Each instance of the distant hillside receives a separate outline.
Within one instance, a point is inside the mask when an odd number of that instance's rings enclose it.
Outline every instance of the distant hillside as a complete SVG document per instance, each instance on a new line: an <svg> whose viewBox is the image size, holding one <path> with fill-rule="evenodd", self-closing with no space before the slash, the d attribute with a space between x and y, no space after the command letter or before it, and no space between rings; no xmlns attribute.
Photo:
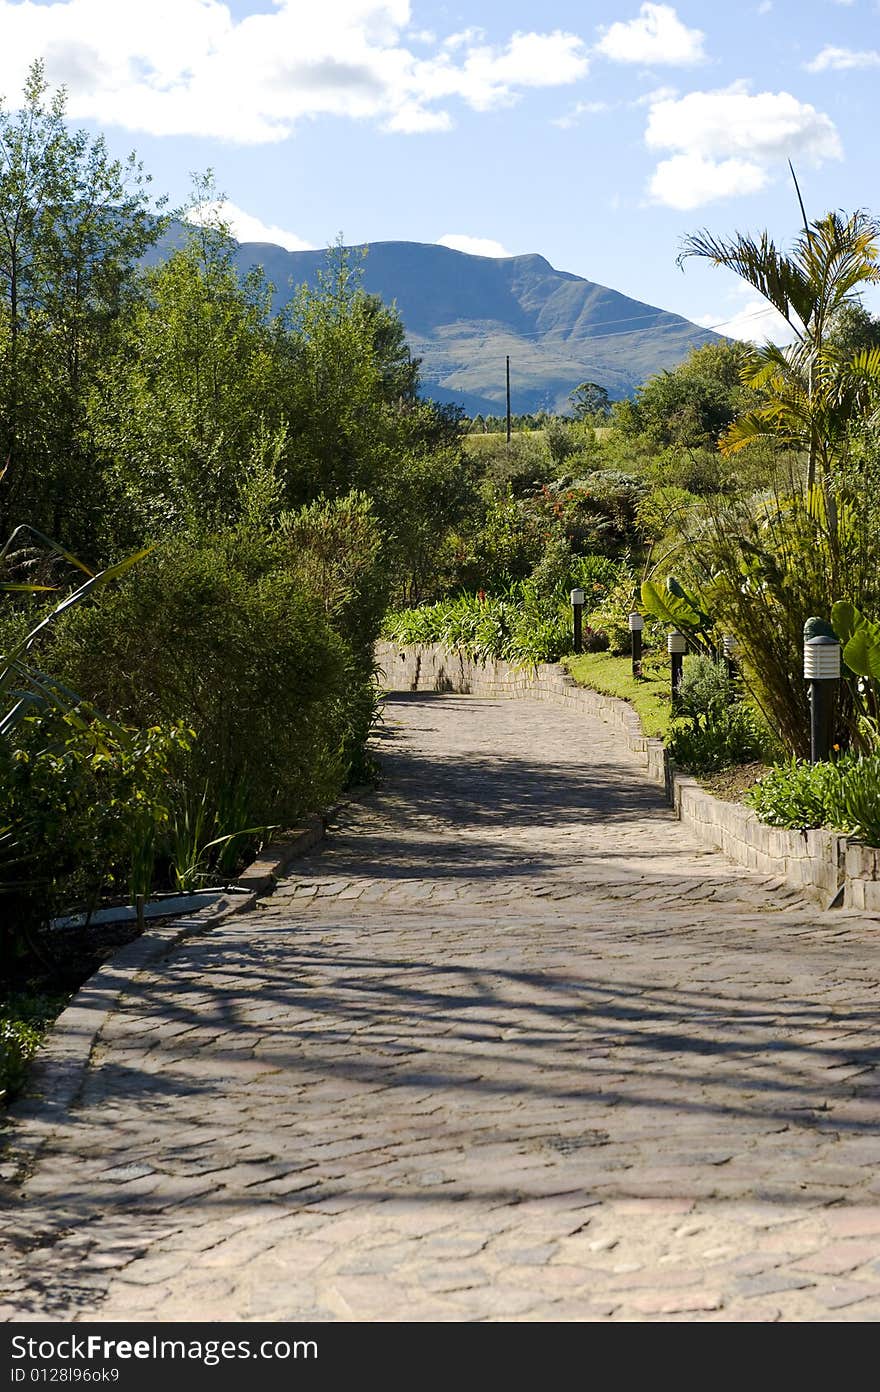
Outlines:
<svg viewBox="0 0 880 1392"><path fill-rule="evenodd" d="M398 305L414 355L422 358L423 393L437 400L459 402L472 414L499 413L505 405L505 356L510 355L513 411L567 410L569 393L585 379L603 385L614 399L629 395L647 376L678 364L692 348L720 337L684 319L567 272L557 271L539 254L497 259L466 254L438 245L407 242L377 242L369 245L364 265L364 289ZM242 273L258 263L276 287L279 300L291 284L315 284L327 254L322 251L291 252L267 243L240 243L234 257ZM161 256L178 239L173 231L158 250Z"/></svg>

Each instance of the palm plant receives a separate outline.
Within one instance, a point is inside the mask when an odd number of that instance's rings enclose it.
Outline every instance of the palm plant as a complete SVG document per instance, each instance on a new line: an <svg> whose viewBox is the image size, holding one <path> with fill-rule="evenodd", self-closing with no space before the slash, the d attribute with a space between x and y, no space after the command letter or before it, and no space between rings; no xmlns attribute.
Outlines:
<svg viewBox="0 0 880 1392"><path fill-rule="evenodd" d="M804 227L789 254L782 253L765 231L757 239L741 233L728 240L703 231L685 238L678 264L695 255L732 270L781 314L794 335L793 342L783 348L771 343L751 348L743 368L743 381L758 395L758 404L739 417L720 441L722 451L732 454L761 437L804 451L808 459L808 488L830 475L852 422L870 410L880 379L880 349L868 348L849 353L838 350L831 331L841 311L856 300L862 288L880 282L876 240L880 232L880 221L861 210L848 217L832 212Z"/></svg>

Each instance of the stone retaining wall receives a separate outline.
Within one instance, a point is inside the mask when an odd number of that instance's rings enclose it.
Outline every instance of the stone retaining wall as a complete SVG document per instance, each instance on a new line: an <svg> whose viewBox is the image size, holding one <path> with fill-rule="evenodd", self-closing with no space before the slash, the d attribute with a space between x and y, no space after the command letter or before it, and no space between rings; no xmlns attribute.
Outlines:
<svg viewBox="0 0 880 1392"><path fill-rule="evenodd" d="M826 905L842 892L842 905L858 909L880 911L880 850L850 842L846 837L822 829L802 832L766 826L744 805L714 798L694 778L675 769L659 739L646 737L636 712L624 701L580 686L558 665L543 664L533 671L521 670L497 659L484 665L438 645L400 646L383 640L377 645L376 658L385 688L391 691L432 691L549 701L607 721L622 731L629 747L640 759L652 779L663 786L678 815L704 843L720 849L730 858L758 872L781 876Z"/></svg>

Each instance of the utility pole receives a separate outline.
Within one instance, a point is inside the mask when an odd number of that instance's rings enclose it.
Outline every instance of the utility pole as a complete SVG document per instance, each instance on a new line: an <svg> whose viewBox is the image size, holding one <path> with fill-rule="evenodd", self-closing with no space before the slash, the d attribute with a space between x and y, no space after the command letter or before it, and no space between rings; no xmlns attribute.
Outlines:
<svg viewBox="0 0 880 1392"><path fill-rule="evenodd" d="M510 383L510 356L507 354L506 362L506 439L509 446L511 439L511 406Z"/></svg>

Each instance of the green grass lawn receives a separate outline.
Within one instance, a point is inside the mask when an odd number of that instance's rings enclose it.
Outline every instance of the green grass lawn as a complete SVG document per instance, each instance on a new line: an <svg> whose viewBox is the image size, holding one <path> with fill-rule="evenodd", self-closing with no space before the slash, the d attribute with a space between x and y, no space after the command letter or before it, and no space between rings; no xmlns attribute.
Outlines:
<svg viewBox="0 0 880 1392"><path fill-rule="evenodd" d="M654 737L665 737L671 722L669 660L664 653L648 653L643 664L644 677L639 680L633 679L630 656L615 656L605 651L562 658L562 665L578 683L604 694L624 699L633 707L639 716L646 735Z"/></svg>

